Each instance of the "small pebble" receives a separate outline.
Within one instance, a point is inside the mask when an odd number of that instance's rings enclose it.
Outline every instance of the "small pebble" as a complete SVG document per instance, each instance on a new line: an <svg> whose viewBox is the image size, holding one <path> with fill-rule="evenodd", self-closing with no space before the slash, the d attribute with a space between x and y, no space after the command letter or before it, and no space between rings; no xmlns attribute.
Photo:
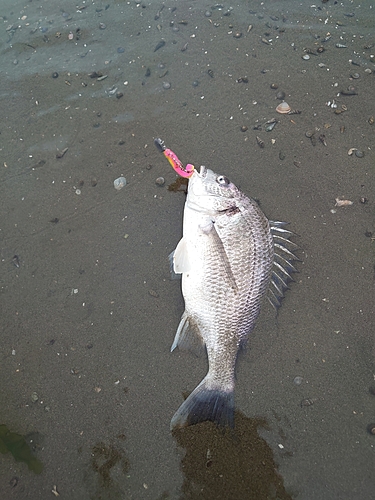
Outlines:
<svg viewBox="0 0 375 500"><path fill-rule="evenodd" d="M212 16L212 12L208 10L205 12L205 17L211 17Z"/></svg>
<svg viewBox="0 0 375 500"><path fill-rule="evenodd" d="M280 91L276 94L276 98L279 100L284 100L286 95L285 92L281 91Z"/></svg>
<svg viewBox="0 0 375 500"><path fill-rule="evenodd" d="M246 132L248 129L248 127L244 125L240 127L240 129L242 132Z"/></svg>
<svg viewBox="0 0 375 500"><path fill-rule="evenodd" d="M302 57L303 60L309 60L310 58L311 57L307 54L304 54Z"/></svg>
<svg viewBox="0 0 375 500"><path fill-rule="evenodd" d="M124 53L125 51L126 50L122 47L118 47L117 50L118 53Z"/></svg>
<svg viewBox="0 0 375 500"><path fill-rule="evenodd" d="M114 187L116 190L120 190L124 187L126 186L126 181L125 177L122 176L114 180Z"/></svg>
<svg viewBox="0 0 375 500"><path fill-rule="evenodd" d="M54 79L58 78L59 74L57 72L53 72L52 74L52 78L54 78Z"/></svg>
<svg viewBox="0 0 375 500"><path fill-rule="evenodd" d="M37 402L39 398L36 392L33 392L31 395L31 400L34 404L35 403Z"/></svg>
<svg viewBox="0 0 375 500"><path fill-rule="evenodd" d="M270 88L274 90L278 89L278 84L274 83L271 83Z"/></svg>
<svg viewBox="0 0 375 500"><path fill-rule="evenodd" d="M164 82L163 83L163 89L170 89L171 87L171 83L166 81Z"/></svg>
<svg viewBox="0 0 375 500"><path fill-rule="evenodd" d="M165 179L162 177L158 177L155 181L156 185L161 186L163 186L165 183Z"/></svg>
<svg viewBox="0 0 375 500"><path fill-rule="evenodd" d="M303 378L299 376L296 376L293 381L295 385L301 385L303 380Z"/></svg>
<svg viewBox="0 0 375 500"><path fill-rule="evenodd" d="M368 423L367 430L371 435L375 435L375 423L370 423L369 425Z"/></svg>
<svg viewBox="0 0 375 500"><path fill-rule="evenodd" d="M192 82L192 86L195 87L199 86L199 81L196 80Z"/></svg>
<svg viewBox="0 0 375 500"><path fill-rule="evenodd" d="M15 476L14 476L10 481L9 483L11 487L11 488L15 488L17 485L19 481L19 478Z"/></svg>
<svg viewBox="0 0 375 500"><path fill-rule="evenodd" d="M355 152L355 156L359 158L363 158L364 156L364 152L360 150L356 150Z"/></svg>
<svg viewBox="0 0 375 500"><path fill-rule="evenodd" d="M106 25L103 23L99 23L99 29L103 30L106 29Z"/></svg>

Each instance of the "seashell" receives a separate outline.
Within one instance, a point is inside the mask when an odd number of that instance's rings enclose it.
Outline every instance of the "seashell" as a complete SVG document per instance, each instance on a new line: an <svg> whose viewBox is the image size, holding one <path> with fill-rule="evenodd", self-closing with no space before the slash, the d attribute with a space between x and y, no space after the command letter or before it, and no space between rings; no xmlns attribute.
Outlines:
<svg viewBox="0 0 375 500"><path fill-rule="evenodd" d="M291 107L284 101L283 101L276 107L276 111L281 114L286 114L290 112L291 111Z"/></svg>
<svg viewBox="0 0 375 500"><path fill-rule="evenodd" d="M320 142L325 146L327 146L326 139L325 140L325 135L323 134L322 133L319 137Z"/></svg>
<svg viewBox="0 0 375 500"><path fill-rule="evenodd" d="M300 404L301 407L308 407L313 405L317 400L317 398L309 398L302 400Z"/></svg>
<svg viewBox="0 0 375 500"><path fill-rule="evenodd" d="M126 179L122 176L114 180L114 188L117 190L121 190L124 186L125 188L126 183Z"/></svg>
<svg viewBox="0 0 375 500"><path fill-rule="evenodd" d="M336 48L347 48L347 46L343 44L337 43L335 45Z"/></svg>
<svg viewBox="0 0 375 500"><path fill-rule="evenodd" d="M263 149L264 147L264 143L260 137L258 136L256 136L256 141L259 147Z"/></svg>
<svg viewBox="0 0 375 500"><path fill-rule="evenodd" d="M343 199L345 200L339 200L341 199L337 198L335 200L335 206L340 207L348 206L353 205L353 202L349 200Z"/></svg>
<svg viewBox="0 0 375 500"><path fill-rule="evenodd" d="M277 122L276 119L275 121L271 121L267 124L265 125L267 125L265 129L268 132L272 131L275 126Z"/></svg>

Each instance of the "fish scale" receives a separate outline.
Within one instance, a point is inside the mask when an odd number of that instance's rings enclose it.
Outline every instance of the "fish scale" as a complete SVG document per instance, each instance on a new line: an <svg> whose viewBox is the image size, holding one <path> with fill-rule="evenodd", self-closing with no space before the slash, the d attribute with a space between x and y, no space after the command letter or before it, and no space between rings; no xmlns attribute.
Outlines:
<svg viewBox="0 0 375 500"><path fill-rule="evenodd" d="M185 308L171 350L178 347L183 349L198 345L206 347L209 367L207 375L182 404L173 417L171 423L171 429L210 420L222 426L234 427L234 401L235 369L238 353L256 324L262 302L272 283L269 300L277 308L291 279L290 273L297 271L291 263L298 258L288 249L289 238L293 233L283 228L284 222L270 223L254 200L249 198L224 176L218 175L202 166L199 174L195 169L189 180L189 188L184 210L183 235L173 254L174 272L182 274L182 291L185 303Z"/></svg>

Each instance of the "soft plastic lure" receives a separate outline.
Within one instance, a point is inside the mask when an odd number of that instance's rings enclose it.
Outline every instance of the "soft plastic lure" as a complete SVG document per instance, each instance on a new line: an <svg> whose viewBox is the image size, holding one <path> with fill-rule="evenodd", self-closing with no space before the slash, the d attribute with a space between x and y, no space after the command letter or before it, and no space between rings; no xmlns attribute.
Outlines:
<svg viewBox="0 0 375 500"><path fill-rule="evenodd" d="M163 140L157 137L154 142L159 151L163 153L177 174L185 178L188 178L192 176L194 171L194 166L191 164L187 164L185 168L182 163L177 156L172 150L166 148Z"/></svg>

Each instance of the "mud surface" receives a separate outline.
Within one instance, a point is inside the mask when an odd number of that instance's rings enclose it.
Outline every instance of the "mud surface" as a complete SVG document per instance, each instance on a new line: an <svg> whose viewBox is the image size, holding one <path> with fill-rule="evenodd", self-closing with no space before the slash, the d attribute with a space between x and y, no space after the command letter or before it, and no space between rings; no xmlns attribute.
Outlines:
<svg viewBox="0 0 375 500"><path fill-rule="evenodd" d="M315 500L325 498L370 499L374 490L374 438L366 427L375 420L373 387L374 323L375 176L374 133L375 43L373 2L305 2L283 1L222 3L222 7L197 0L154 2L30 1L4 0L0 9L1 123L0 205L1 273L0 424L27 444L43 470L33 470L4 444L0 445L0 498L37 500L56 497L74 499L191 499L288 498ZM269 219L289 221L301 249L298 275L277 317L266 303L245 355L239 358L236 394L236 435L222 435L208 422L171 435L168 424L187 391L191 391L206 373L206 360L184 353L169 351L183 307L179 281L170 281L167 257L181 237L184 192L167 190L177 176L152 143L161 136L186 164L203 165L225 175L258 201ZM276 114L277 93L283 91L289 106L301 114ZM117 192L112 182L123 175L128 184ZM266 121L279 120L272 131L266 132ZM353 201L351 205L335 207L336 199ZM165 186L154 183L162 175Z"/></svg>

